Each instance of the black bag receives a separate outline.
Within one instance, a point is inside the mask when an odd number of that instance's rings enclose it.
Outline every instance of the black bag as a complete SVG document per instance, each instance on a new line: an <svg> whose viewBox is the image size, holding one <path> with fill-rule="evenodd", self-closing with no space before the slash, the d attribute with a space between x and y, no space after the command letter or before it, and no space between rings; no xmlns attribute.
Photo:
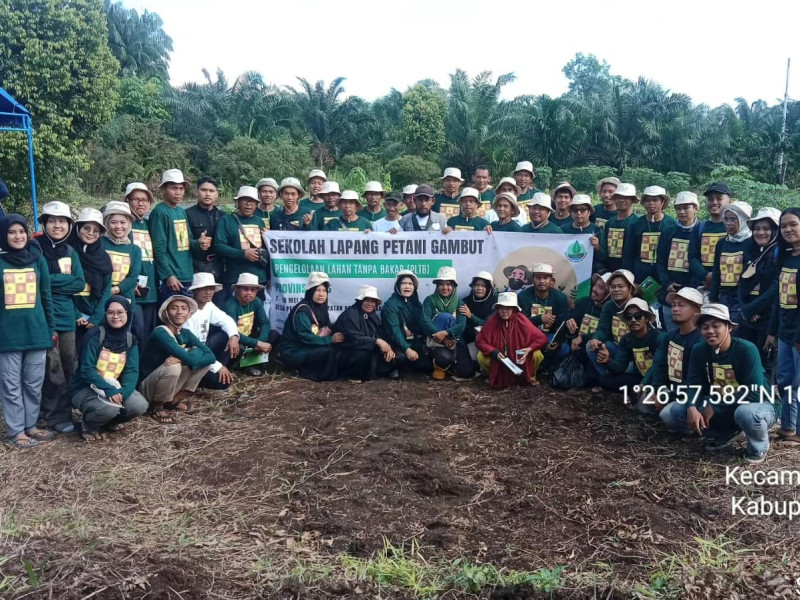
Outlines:
<svg viewBox="0 0 800 600"><path fill-rule="evenodd" d="M270 265L269 260L269 253L266 249L262 248L257 248L247 237L241 222L238 218L238 216L234 215L235 219L236 218L239 229L246 240L252 249L257 249L258 251L259 260L255 262L259 267L265 269L269 270Z"/></svg>
<svg viewBox="0 0 800 600"><path fill-rule="evenodd" d="M555 389L567 390L585 387L589 384L586 361L586 354L581 350L573 351L562 360L559 365L551 375L549 382L550 386Z"/></svg>

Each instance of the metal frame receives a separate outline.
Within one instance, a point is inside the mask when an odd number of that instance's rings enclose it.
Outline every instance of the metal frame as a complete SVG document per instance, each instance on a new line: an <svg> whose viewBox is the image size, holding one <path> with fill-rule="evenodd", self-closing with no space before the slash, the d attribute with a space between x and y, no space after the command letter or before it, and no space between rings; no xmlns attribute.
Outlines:
<svg viewBox="0 0 800 600"><path fill-rule="evenodd" d="M13 112L8 112L4 110L0 110L0 132L6 131L26 133L28 142L28 152L31 186L33 214L33 218L35 231L39 231L39 224L36 217L38 213L38 207L35 176L34 157L33 134L33 128L31 116L27 109L20 104L2 88L0 88L0 108L6 108L5 104L12 108Z"/></svg>

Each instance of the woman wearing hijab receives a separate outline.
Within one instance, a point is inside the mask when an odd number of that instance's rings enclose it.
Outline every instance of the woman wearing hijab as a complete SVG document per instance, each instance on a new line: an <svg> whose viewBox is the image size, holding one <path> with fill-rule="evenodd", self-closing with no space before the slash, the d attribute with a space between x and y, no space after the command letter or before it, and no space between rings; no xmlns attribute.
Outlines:
<svg viewBox="0 0 800 600"><path fill-rule="evenodd" d="M395 354L390 344L379 336L381 328L381 320L376 312L382 302L375 287L368 285L361 285L354 304L346 309L338 318L333 327L333 331L342 333L344 337L341 347L343 351L340 356L339 377L363 380L371 380L387 374L394 380L400 376L395 367Z"/></svg>
<svg viewBox="0 0 800 600"><path fill-rule="evenodd" d="M518 305L517 294L510 292L500 293L497 301L493 306L494 312L482 327L476 341L479 352L478 361L482 369L489 373L491 388L504 388L516 385L531 385L535 380L538 365L535 356L537 350L542 350L547 344L547 337L521 313ZM503 361L504 357L510 360L522 371L516 375Z"/></svg>
<svg viewBox="0 0 800 600"><path fill-rule="evenodd" d="M481 271L474 276L470 284L471 292L463 300L463 304L458 311L466 317L466 326L463 338L468 343L474 343L478 332L476 328L480 328L493 312L497 297L493 284L493 278L490 272Z"/></svg>
<svg viewBox="0 0 800 600"><path fill-rule="evenodd" d="M417 293L419 283L415 274L409 270L402 270L397 273L393 295L384 303L381 315L384 339L388 341L395 353L395 360L399 371L407 369L423 372L431 372L431 362L425 346L425 335L421 326L422 306Z"/></svg>
<svg viewBox="0 0 800 600"><path fill-rule="evenodd" d="M69 243L77 252L83 269L86 285L84 290L75 295L74 299L77 315L76 347L80 348L82 338L90 329L102 323L104 319L104 306L111 294L111 279L113 270L111 259L103 247L101 237L106 231L101 212L92 208L81 209L74 229L69 239Z"/></svg>
<svg viewBox="0 0 800 600"><path fill-rule="evenodd" d="M74 432L72 421L72 407L68 390L75 366L76 350L75 334L76 326L74 296L85 288L83 270L76 251L67 242L74 226L74 222L69 206L61 201L53 201L45 204L39 219L43 232L37 239L48 267L53 305L53 317L58 343L47 350L45 379L43 384L39 421L42 426L60 433Z"/></svg>
<svg viewBox="0 0 800 600"><path fill-rule="evenodd" d="M142 253L140 248L132 242L130 235L133 223L133 216L129 206L126 202L112 201L107 203L103 210L104 223L106 230L102 238L102 246L109 256L112 264L111 287L111 294L123 296L129 300L135 306L135 292L138 282L138 278L142 271Z"/></svg>
<svg viewBox="0 0 800 600"><path fill-rule="evenodd" d="M447 370L453 368L458 379L470 378L475 375L476 366L469 353L468 347L462 338L466 325L466 316L459 310L464 304L457 296L457 277L455 269L451 267L441 267L437 274L437 278L433 280L436 290L424 300L422 307L422 330L426 334L433 359L433 378L437 380L445 379Z"/></svg>
<svg viewBox="0 0 800 600"><path fill-rule="evenodd" d="M131 301L120 295L112 295L105 304L104 322L85 336L79 352L77 371L71 385L72 405L82 413L81 433L84 441L91 442L104 438L104 431L118 431L124 423L144 414L148 406L147 400L136 390L139 374L139 351L135 338L128 330L131 314Z"/></svg>
<svg viewBox="0 0 800 600"><path fill-rule="evenodd" d="M311 272L306 287L305 297L290 312L285 323L281 344L281 355L285 366L299 372L300 376L315 381L330 381L336 379L338 374L337 365L340 351L338 347L344 340L344 335L339 332L334 333L331 328L331 323L328 311L328 296L331 282L325 272Z"/></svg>
<svg viewBox="0 0 800 600"><path fill-rule="evenodd" d="M53 346L55 335L50 279L47 263L38 244L31 242L27 223L20 214L8 214L0 222L0 270L4 284L4 293L0 298L0 329L2 336L0 347L0 395L9 445L18 448L29 448L53 438L54 432L36 427L40 409L42 385L44 380L47 349Z"/></svg>
<svg viewBox="0 0 800 600"><path fill-rule="evenodd" d="M748 226L747 222L752 213L752 207L747 203L740 201L735 201L723 207L722 214L727 236L719 241L716 247L714 263L712 274L712 284L709 298L711 303L721 303L728 307L731 319L736 323L740 322L740 310L737 290L744 269L745 257L745 250L749 248L752 232Z"/></svg>

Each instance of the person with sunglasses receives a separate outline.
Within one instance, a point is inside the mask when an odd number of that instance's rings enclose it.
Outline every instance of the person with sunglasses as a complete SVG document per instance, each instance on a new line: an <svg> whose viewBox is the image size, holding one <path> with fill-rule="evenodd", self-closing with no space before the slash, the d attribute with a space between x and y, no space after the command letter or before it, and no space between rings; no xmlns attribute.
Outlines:
<svg viewBox="0 0 800 600"><path fill-rule="evenodd" d="M561 232L574 235L583 234L591 234L590 243L593 249L592 272L596 274L606 272L607 255L605 251L605 233L603 228L591 220L595 210L590 197L584 194L576 194L572 199L569 209L572 221L561 227Z"/></svg>
<svg viewBox="0 0 800 600"><path fill-rule="evenodd" d="M621 392L627 387L627 399L635 396L635 386L641 383L652 367L653 359L663 334L651 326L655 318L655 314L644 299L634 298L627 302L623 310L617 313L628 324L629 332L621 339L615 355L611 356L607 348L602 348L597 354L597 362L608 369L608 375L599 379L603 388L614 392Z"/></svg>

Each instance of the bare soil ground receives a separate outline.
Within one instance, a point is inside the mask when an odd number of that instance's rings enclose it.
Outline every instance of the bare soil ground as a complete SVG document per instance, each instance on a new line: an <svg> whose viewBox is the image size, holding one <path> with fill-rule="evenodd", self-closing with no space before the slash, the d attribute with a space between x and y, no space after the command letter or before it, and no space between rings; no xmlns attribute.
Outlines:
<svg viewBox="0 0 800 600"><path fill-rule="evenodd" d="M276 375L241 382L226 395L203 394L194 397L192 411L171 428L143 418L103 442L89 444L69 435L30 451L5 450L0 457L0 597L37 599L340 598L484 597L505 598L796 598L800 573L800 527L789 519L733 516L730 497L746 494L774 499L798 499L797 487L743 488L725 483L725 466L741 465L735 454L705 454L698 442L666 434L658 422L635 416L616 396L555 392L545 386L503 393L492 391L482 382L459 384L419 379L391 382L317 384ZM800 451L775 447L763 469L797 468Z"/></svg>

